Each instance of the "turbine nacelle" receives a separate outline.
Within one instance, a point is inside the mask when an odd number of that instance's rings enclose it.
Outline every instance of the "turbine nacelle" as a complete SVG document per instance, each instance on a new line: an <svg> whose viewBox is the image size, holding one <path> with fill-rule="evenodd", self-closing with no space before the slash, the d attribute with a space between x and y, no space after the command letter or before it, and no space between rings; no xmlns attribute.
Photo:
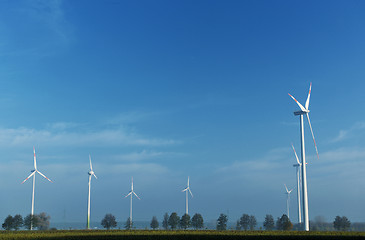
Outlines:
<svg viewBox="0 0 365 240"><path fill-rule="evenodd" d="M304 111L298 111L294 112L295 117L296 116L300 115L304 115L310 112L310 110L306 110Z"/></svg>

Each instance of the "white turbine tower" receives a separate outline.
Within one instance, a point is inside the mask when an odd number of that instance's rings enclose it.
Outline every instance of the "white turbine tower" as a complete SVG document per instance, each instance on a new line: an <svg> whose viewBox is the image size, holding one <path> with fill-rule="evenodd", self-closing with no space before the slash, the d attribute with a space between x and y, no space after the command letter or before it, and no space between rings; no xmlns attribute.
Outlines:
<svg viewBox="0 0 365 240"><path fill-rule="evenodd" d="M133 193L140 201L140 199L136 193L134 191L133 182L133 178L132 176L131 188L130 192L125 196L125 198L129 196L130 196L130 229L132 226L132 205Z"/></svg>
<svg viewBox="0 0 365 240"><path fill-rule="evenodd" d="M293 113L295 114L293 115L299 115L300 117L300 121L301 143L301 157L302 169L301 167L302 173L302 193L303 205L304 229L305 231L309 231L309 226L308 205L307 180L306 177L306 168L305 149L304 134L304 130L303 115L305 114L307 117L311 132L315 147L317 155L318 160L319 159L318 152L313 132L309 116L309 105L311 90L311 84L310 83L310 87L307 99L304 108L292 95L288 95L297 103L301 110Z"/></svg>
<svg viewBox="0 0 365 240"><path fill-rule="evenodd" d="M286 185L284 184L286 190L287 198L287 205L286 203L287 207L287 215L290 220L290 215L288 214L290 214L289 210L290 206L290 193L291 193L293 189L289 190L288 189Z"/></svg>
<svg viewBox="0 0 365 240"><path fill-rule="evenodd" d="M33 217L34 213L34 204L35 186L35 173L37 173L39 174L46 179L51 182L53 182L52 181L39 171L38 171L37 167L36 160L35 148L33 146L34 158L34 170L31 170L31 174L22 182L22 184L27 181L30 177L33 177L33 182L32 199L31 214ZM31 223L30 229L31 231L33 227L32 225L32 221Z"/></svg>
<svg viewBox="0 0 365 240"><path fill-rule="evenodd" d="M91 157L89 153L90 170L88 173L89 177L88 184L88 199L87 216L87 229L90 229L90 197L91 183L91 179L93 175L97 180L97 178L93 170L92 166Z"/></svg>
<svg viewBox="0 0 365 240"><path fill-rule="evenodd" d="M188 214L188 192L190 193L193 198L193 195L190 189L189 182L189 178L188 176L187 187L183 190L182 191L182 192L186 192L186 214Z"/></svg>
<svg viewBox="0 0 365 240"><path fill-rule="evenodd" d="M296 158L297 164L293 164L294 167L296 167L297 185L297 191L298 209L298 223L300 224L302 223L301 212L301 208L300 191L300 176L301 164L298 157L294 147L292 143L292 147Z"/></svg>

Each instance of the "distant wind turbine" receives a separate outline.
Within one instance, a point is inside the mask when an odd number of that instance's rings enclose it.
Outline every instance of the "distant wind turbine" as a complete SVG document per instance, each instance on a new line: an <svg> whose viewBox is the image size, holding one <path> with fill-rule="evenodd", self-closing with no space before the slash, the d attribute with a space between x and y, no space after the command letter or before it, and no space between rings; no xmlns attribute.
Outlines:
<svg viewBox="0 0 365 240"><path fill-rule="evenodd" d="M130 192L125 196L126 199L129 195L130 197L130 229L132 226L132 222L133 224L132 217L132 205L133 193L140 201L140 199L136 193L134 191L133 182L133 178L132 176L131 188Z"/></svg>
<svg viewBox="0 0 365 240"><path fill-rule="evenodd" d="M189 178L188 176L187 187L183 190L182 191L182 192L186 192L186 214L188 214L188 192L190 193L193 198L193 195L190 189L189 182Z"/></svg>
<svg viewBox="0 0 365 240"><path fill-rule="evenodd" d="M316 152L317 154L317 158L319 159L318 151L315 140L310 120L309 115L309 104L312 84L310 84L310 86L308 95L304 108L292 95L288 94L297 104L300 108L302 110L294 112L295 116L299 115L300 116L300 120L301 142L301 157L302 169L301 167L302 173L302 193L303 205L304 229L305 231L309 231L309 226L308 205L308 196L307 187L306 168L305 149L304 132L303 115L306 115L308 120L309 125L314 143Z"/></svg>
<svg viewBox="0 0 365 240"><path fill-rule="evenodd" d="M298 209L298 223L300 224L302 223L301 212L301 207L300 190L300 176L301 164L298 157L294 147L292 143L292 147L296 158L297 164L293 164L294 167L296 167L297 185L297 191Z"/></svg>
<svg viewBox="0 0 365 240"><path fill-rule="evenodd" d="M22 184L27 181L30 177L33 177L33 183L32 198L31 215L32 217L34 214L34 204L35 186L35 173L37 173L39 174L46 179L51 182L53 182L52 181L39 171L38 171L37 167L36 160L35 148L33 146L34 158L34 170L31 170L31 174L22 182ZM32 230L33 229L32 222L31 223L30 230Z"/></svg>
<svg viewBox="0 0 365 240"><path fill-rule="evenodd" d="M289 213L290 203L290 193L291 193L293 189L289 190L288 189L286 185L284 184L286 190L287 198L287 215L290 220L290 214L289 216L290 211Z"/></svg>
<svg viewBox="0 0 365 240"><path fill-rule="evenodd" d="M91 179L93 175L97 180L97 178L93 170L92 166L91 157L89 153L90 170L88 173L89 177L88 184L88 199L87 216L87 229L90 229L90 197L91 183Z"/></svg>

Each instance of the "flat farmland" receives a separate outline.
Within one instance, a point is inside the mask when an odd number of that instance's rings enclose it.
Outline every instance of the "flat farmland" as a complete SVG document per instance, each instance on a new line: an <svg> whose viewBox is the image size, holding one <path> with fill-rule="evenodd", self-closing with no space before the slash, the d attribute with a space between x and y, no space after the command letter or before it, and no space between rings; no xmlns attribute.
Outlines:
<svg viewBox="0 0 365 240"><path fill-rule="evenodd" d="M108 231L104 230L71 230L67 231L63 230L57 230L55 231L0 231L0 239L8 240L35 239L50 239L54 240L61 239L69 239L73 240L82 239L91 239L112 240L121 239L130 240L134 239L139 240L145 239L168 240L202 240L207 239L211 240L216 239L228 240L239 239L319 239L365 239L365 232L318 232L280 231L197 231L164 231L136 230L132 231L120 230L112 230Z"/></svg>

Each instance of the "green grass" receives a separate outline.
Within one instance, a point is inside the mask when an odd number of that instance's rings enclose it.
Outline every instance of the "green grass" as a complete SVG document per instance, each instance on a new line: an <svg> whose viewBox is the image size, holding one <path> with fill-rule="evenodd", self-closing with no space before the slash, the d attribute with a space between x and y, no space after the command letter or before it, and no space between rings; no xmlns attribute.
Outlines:
<svg viewBox="0 0 365 240"><path fill-rule="evenodd" d="M246 239L266 239L270 240L277 239L308 239L322 240L329 239L333 240L342 239L365 239L365 232L309 232L287 231L206 231L164 231L136 230L130 231L112 230L108 231L104 230L61 230L57 231L0 231L0 239L9 240L32 239L48 240L49 239L56 240L60 239L81 240L94 240L98 239L105 240L114 240L118 239L127 240L143 240L147 239L160 240L210 240L217 239L221 240Z"/></svg>

